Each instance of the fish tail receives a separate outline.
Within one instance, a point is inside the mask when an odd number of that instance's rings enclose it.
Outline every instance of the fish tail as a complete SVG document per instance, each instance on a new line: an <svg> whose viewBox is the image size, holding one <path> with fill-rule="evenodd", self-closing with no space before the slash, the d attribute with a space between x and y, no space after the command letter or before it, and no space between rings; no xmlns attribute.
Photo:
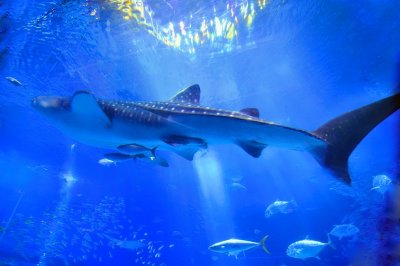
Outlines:
<svg viewBox="0 0 400 266"><path fill-rule="evenodd" d="M329 121L317 129L312 134L325 141L327 145L323 148L318 148L312 151L312 153L319 163L328 169L339 179L347 184L351 185L351 179L348 170L348 158L356 147L369 132L390 115L400 108L400 92L391 96L339 116Z"/></svg>
<svg viewBox="0 0 400 266"><path fill-rule="evenodd" d="M336 249L336 247L333 243L330 236L330 233L327 233L328 241L328 243L327 243L331 248Z"/></svg>
<svg viewBox="0 0 400 266"><path fill-rule="evenodd" d="M151 153L153 157L156 157L155 150L156 152L156 149L160 146L158 145L156 146L150 150Z"/></svg>
<svg viewBox="0 0 400 266"><path fill-rule="evenodd" d="M267 235L263 237L260 242L260 245L264 251L265 252L268 254L271 254L269 250L267 248L265 244L266 240L268 239L269 235Z"/></svg>
<svg viewBox="0 0 400 266"><path fill-rule="evenodd" d="M298 205L296 200L295 199L291 199L290 202L294 205L292 206L296 206L297 208Z"/></svg>

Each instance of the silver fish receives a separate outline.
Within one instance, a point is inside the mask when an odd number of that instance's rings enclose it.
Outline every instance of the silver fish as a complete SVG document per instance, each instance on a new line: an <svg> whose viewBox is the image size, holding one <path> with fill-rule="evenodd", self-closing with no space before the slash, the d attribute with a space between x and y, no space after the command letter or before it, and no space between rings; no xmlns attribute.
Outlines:
<svg viewBox="0 0 400 266"><path fill-rule="evenodd" d="M266 240L268 237L268 235L263 238L262 238L260 242L256 242L244 240L236 239L231 239L219 242L214 244L209 247L209 250L220 253L228 254L230 256L235 256L236 259L240 253L256 247L261 246L264 251L269 254L270 254L269 250L266 248L265 244Z"/></svg>

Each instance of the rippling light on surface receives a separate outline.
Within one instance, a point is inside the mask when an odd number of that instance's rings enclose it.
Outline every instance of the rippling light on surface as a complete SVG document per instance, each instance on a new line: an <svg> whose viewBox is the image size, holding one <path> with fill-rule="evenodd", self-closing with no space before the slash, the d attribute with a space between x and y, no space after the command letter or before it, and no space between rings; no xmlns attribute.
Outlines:
<svg viewBox="0 0 400 266"><path fill-rule="evenodd" d="M227 3L225 9L218 14L215 7L213 17L201 16L197 17L192 15L188 19L176 21L170 21L163 24L156 23L153 19L155 13L152 9L148 1L136 0L107 0L121 12L124 19L133 21L139 26L147 31L147 32L166 45L194 55L199 47L206 46L216 48L221 52L228 52L233 49L236 39L240 35L252 29L254 19L259 12L265 9L269 1L265 0L249 0ZM159 13L164 10L158 10Z"/></svg>

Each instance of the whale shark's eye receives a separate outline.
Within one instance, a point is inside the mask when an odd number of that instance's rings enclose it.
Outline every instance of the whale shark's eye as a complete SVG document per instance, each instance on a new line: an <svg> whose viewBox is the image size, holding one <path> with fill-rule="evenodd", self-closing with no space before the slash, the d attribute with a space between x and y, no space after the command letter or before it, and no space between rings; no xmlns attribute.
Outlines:
<svg viewBox="0 0 400 266"><path fill-rule="evenodd" d="M59 101L63 102L61 103L62 107L66 109L70 108L70 102L67 100L64 99Z"/></svg>

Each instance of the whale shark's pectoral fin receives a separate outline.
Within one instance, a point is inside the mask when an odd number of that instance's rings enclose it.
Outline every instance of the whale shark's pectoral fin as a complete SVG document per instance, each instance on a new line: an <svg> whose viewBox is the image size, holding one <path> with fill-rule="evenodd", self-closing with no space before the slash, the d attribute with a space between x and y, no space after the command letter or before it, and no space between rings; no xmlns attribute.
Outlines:
<svg viewBox="0 0 400 266"><path fill-rule="evenodd" d="M237 141L236 143L246 152L250 155L256 158L260 157L263 150L263 149L267 147L267 145L256 141Z"/></svg>
<svg viewBox="0 0 400 266"><path fill-rule="evenodd" d="M170 101L178 103L186 103L199 104L200 96L200 89L199 85L195 84L184 89L179 92L173 97L170 100Z"/></svg>
<svg viewBox="0 0 400 266"><path fill-rule="evenodd" d="M195 154L201 150L203 150L198 147L189 145L189 146L182 147L178 147L173 150L175 153L184 158L190 161L194 160L193 159Z"/></svg>
<svg viewBox="0 0 400 266"><path fill-rule="evenodd" d="M198 151L202 150L206 150L208 147L207 143L202 139L182 136L170 136L168 137L163 139L163 141L173 147L172 151L184 158L191 161L193 160L194 156Z"/></svg>
<svg viewBox="0 0 400 266"><path fill-rule="evenodd" d="M76 114L79 118L85 121L98 122L105 126L109 126L111 122L107 115L106 115L98 104L94 96L90 92L84 91L77 91L72 97L71 104L71 108L72 112Z"/></svg>

